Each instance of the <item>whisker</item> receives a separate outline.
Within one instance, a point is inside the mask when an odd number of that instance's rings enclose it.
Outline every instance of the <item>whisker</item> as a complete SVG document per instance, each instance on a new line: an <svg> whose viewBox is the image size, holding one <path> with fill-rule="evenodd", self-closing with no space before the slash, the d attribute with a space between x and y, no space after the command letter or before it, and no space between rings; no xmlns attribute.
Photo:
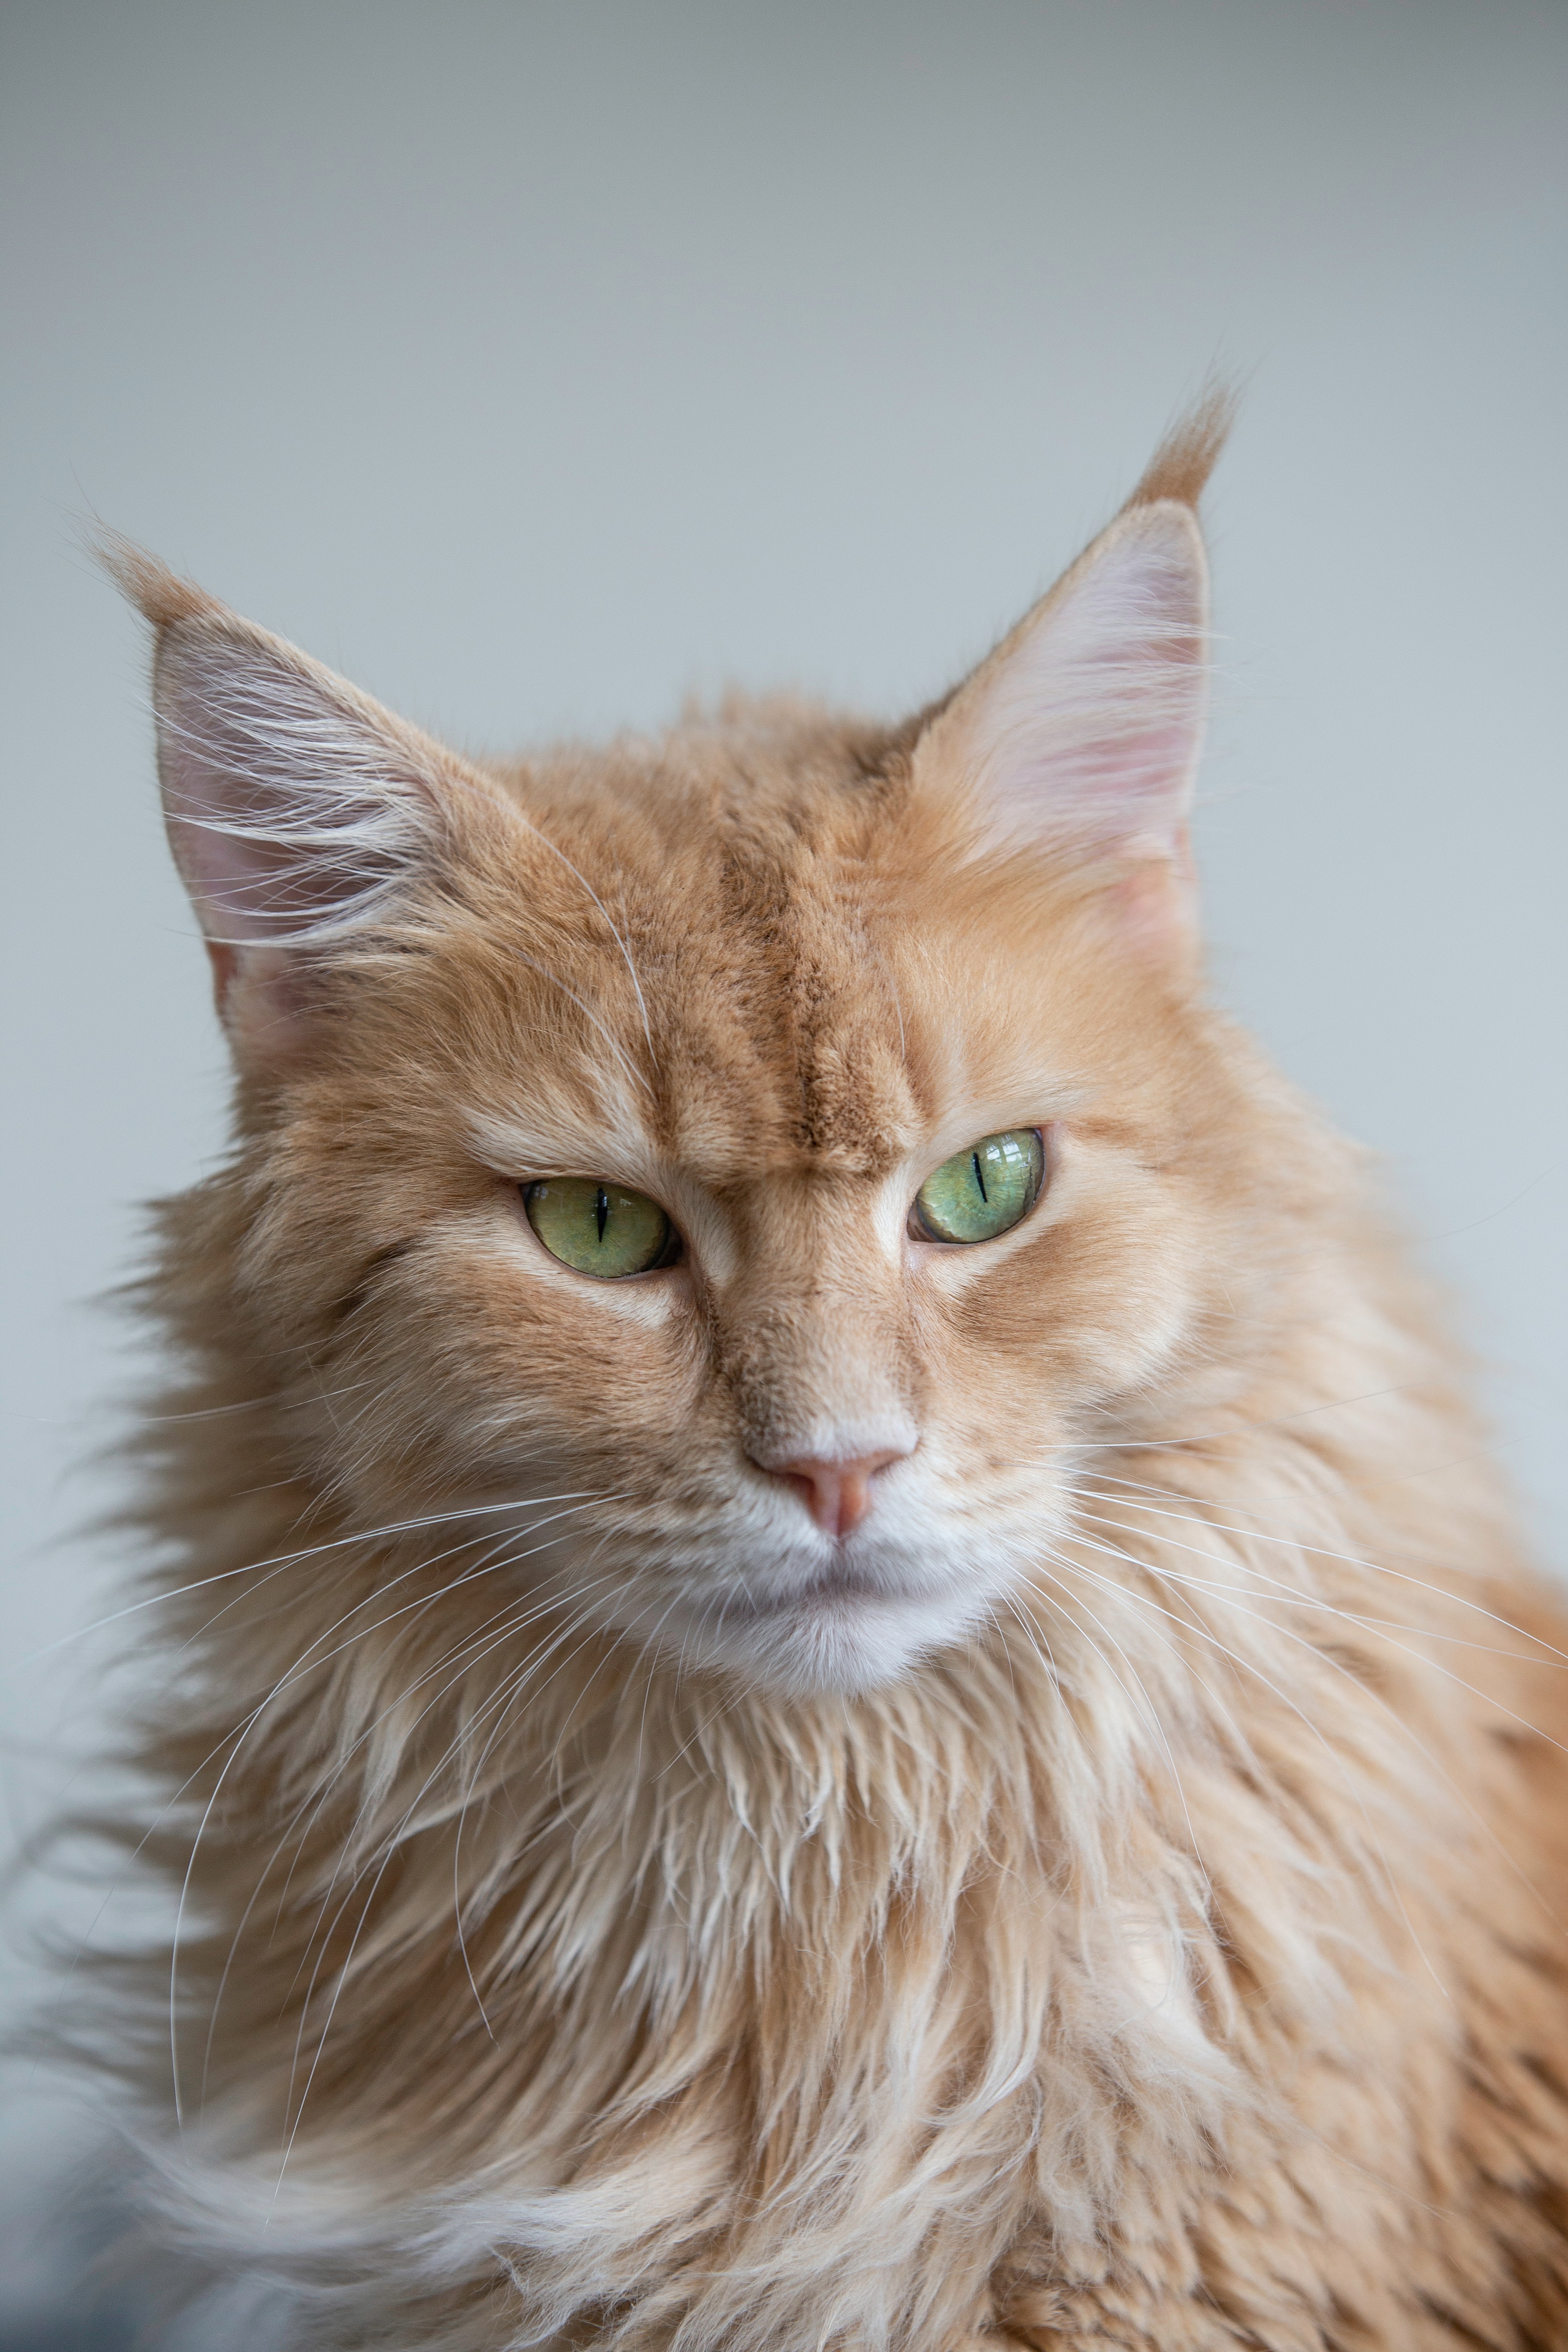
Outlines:
<svg viewBox="0 0 1568 2352"><path fill-rule="evenodd" d="M1206 1881L1209 1874L1203 1860L1201 1843L1197 1836L1173 1748L1144 1684L1125 1651L1110 1630L1080 1596L1068 1594L1083 1609L1091 1623L1111 1644L1135 1683L1155 1738L1163 1747L1185 1821L1193 1852ZM1061 1591L1068 1590L1049 1570L1039 1565L1038 1571ZM1114 1668L1110 1668L1113 1676L1120 1682ZM1114 1591L1107 1580L1106 1590Z"/></svg>
<svg viewBox="0 0 1568 2352"><path fill-rule="evenodd" d="M387 1843L387 1851L376 1873L351 1940L350 1948L337 1972L337 1980L295 2116L294 2122L286 2144L273 2198L274 2206L280 2192L289 2160L301 2125L310 2089L322 2057L341 1995L346 1984L353 1956L377 1891L419 1801L455 1750L455 1742L438 1760L403 1817L398 1832ZM294 2068L290 2072L287 2103L292 2105L293 2085L314 1987L321 1965L320 1960L301 2006L300 2023L296 2042ZM587 1621L580 1617L559 1636L556 1646L566 1640ZM337 1916L341 1916L353 1891L351 1887ZM322 1946L322 1958L331 1931L329 1927ZM515 1688L508 1696L515 1696Z"/></svg>
<svg viewBox="0 0 1568 2352"><path fill-rule="evenodd" d="M1352 1675L1348 1668L1330 1653L1275 1621L1234 1601L1226 1604L1268 1627L1271 1633L1299 1647L1351 1684L1362 1702L1370 1701L1436 1775L1556 1928L1565 1927L1556 1910L1535 1885L1462 1789L1409 1726L1381 1695ZM1258 1678L1312 1731L1342 1773L1346 1769L1317 1728L1253 1663L1231 1653L1206 1626L1203 1636ZM1161 1569L1132 1555L1085 1535L1082 1542L1161 1581L1185 1584L1201 1592L1202 1580ZM1447 2000L1453 2001L1410 1922L1394 1876L1379 1843L1372 1832L1394 1903L1426 1968ZM1366 1821L1364 1801L1356 1793L1358 1808ZM1154 1606L1149 1595L1142 1595L1146 1605Z"/></svg>
<svg viewBox="0 0 1568 2352"><path fill-rule="evenodd" d="M513 812L526 828L566 866L585 891L605 923L625 961L636 996L650 1058L658 1068L646 1001L626 942L592 885L577 866L541 828L518 812Z"/></svg>
<svg viewBox="0 0 1568 2352"><path fill-rule="evenodd" d="M177 2043L177 1995L178 1953L184 1917L200 1846L222 1788L250 1732L286 1688L302 1673L315 1671L378 1626L363 1627L347 1642L314 1659L310 1655L321 1640L326 1639L376 1597L373 1594L346 1612L311 1643L291 1665L239 1727L237 1735L226 1735L226 1738L232 1737L235 1742L221 1769L203 1814L182 1883L171 1944L170 1991L170 2030L173 2097L177 2130L184 2136L183 2098L179 2079ZM221 1740L188 1778L164 1811L165 1815L175 1801L221 1749L224 1744ZM422 1605L418 1601L407 1604L378 1622L382 1625ZM390 1580L395 1585L410 1574L422 1572L428 1564L422 1562ZM605 1499L594 1496L590 1500ZM577 1507L587 1508L585 1502ZM571 1516L564 1512L555 1516Z"/></svg>
<svg viewBox="0 0 1568 2352"><path fill-rule="evenodd" d="M31 1664L74 1642L103 1630L145 1610L242 1576L283 1572L289 1567L306 1565L325 1554L358 1544L370 1544L393 1536L504 1511L538 1507L550 1503L583 1499L618 1500L624 1496L599 1496L587 1489L563 1495L519 1498L491 1505L461 1507L450 1510L399 1521L239 1565L141 1599L23 1656L22 1664Z"/></svg>
<svg viewBox="0 0 1568 2352"><path fill-rule="evenodd" d="M305 1822L295 1858L276 1896L277 1915L280 1919L293 1877L314 1824L333 1790L348 1771L358 1750L374 1738L375 1731L427 1683L459 1658L463 1663L414 1718L411 1730L416 1729L441 1700L489 1650L479 1644L479 1637L504 1618L510 1621L497 1643L559 1605L555 1600L545 1600L517 1616L521 1601L510 1603L458 1643L451 1645L411 1684L405 1685L352 1743L322 1786L301 1800L268 1859L234 1934L214 1996L204 2056L203 2095L223 1996L247 1925L276 1864L309 1809L310 1819ZM453 1584L428 1600L433 1606L457 1587ZM495 1563L500 1569L511 1563L505 1560Z"/></svg>
<svg viewBox="0 0 1568 2352"><path fill-rule="evenodd" d="M1258 1583L1272 1588L1285 1604L1311 1608L1351 1623L1362 1624L1378 1633L1401 1653L1426 1664L1469 1693L1494 1706L1521 1727L1568 1756L1568 1746L1539 1729L1502 1702L1465 1679L1453 1669L1394 1639L1387 1625L1394 1622L1363 1618L1320 1596L1300 1595L1278 1580L1257 1572L1251 1583L1211 1586L1205 1579L1177 1580L1177 1571L1156 1568L1154 1572L1176 1580L1191 1581L1196 1590L1211 1589L1231 1594L1251 1592L1256 1599ZM1213 1559L1216 1556L1173 1537L1163 1537L1161 1542L1201 1559ZM1088 1513L1079 1516L1128 1535L1138 1531L1102 1514ZM1521 1653L1498 1652L1489 1645L1468 1644L1489 1654L1518 1658ZM1424 1633L1426 1629L1394 1626L1397 1631ZM1276 1622L1266 1618L1261 1621L1272 1624Z"/></svg>
<svg viewBox="0 0 1568 2352"><path fill-rule="evenodd" d="M274 1852L273 1860L279 1853L308 1804L311 1809L311 1821L307 1822L304 1834L308 1840L310 1830L338 1781L348 1769L358 1748L372 1738L376 1729L426 1683L433 1679L456 1658L463 1660L457 1672L415 1718L415 1728L470 1669L513 1633L539 1617L550 1614L562 1604L554 1596L541 1600L526 1595L508 1603L458 1643L449 1646L438 1659L387 1705L343 1754L324 1785L300 1803ZM462 1583L472 1580L473 1571L455 1580L436 1595L429 1595L355 1634L354 1641L389 1622L397 1616L435 1606ZM483 1572L491 1573L516 1565L563 1538L556 1538L523 1552L491 1561ZM279 1907L284 1903L299 1858L298 1853L278 1896ZM502 1632L487 1644L480 1640L485 1631L505 1620ZM353 1644L342 1644L334 1656ZM338 1875L335 1870L328 1892ZM596 1580L601 1585L605 1580Z"/></svg>
<svg viewBox="0 0 1568 2352"><path fill-rule="evenodd" d="M420 1713L416 1721L423 1721L443 1696L459 1682L485 1657L493 1654L494 1650L504 1645L515 1633L541 1617L555 1613L563 1604L559 1598L551 1596L531 1606L528 1605L531 1596L521 1596L517 1601L509 1604L486 1622L486 1625L462 1643L454 1646L443 1654L442 1659L409 1686L410 1690L419 1688L422 1683L431 1679L457 1656L462 1656L462 1663L458 1671ZM327 1895L328 1900L347 1852L346 1846L328 1885ZM479 1637L481 1633L499 1623L502 1629L488 1642L481 1641ZM591 1587L578 1589L601 1589L614 1580L607 1578L595 1580ZM437 1773L453 1750L449 1748L434 1769ZM377 1721L384 1720L386 1714L393 1712L401 1701L395 1701ZM339 1767L340 1772L347 1768L348 1758ZM375 1726L372 1726L361 1738L368 1738ZM519 1556L522 1558L531 1557L533 1553L530 1552ZM324 1801L328 1790L317 1802ZM460 1745L461 1738L459 1733L456 1745ZM533 1549L540 1549L547 1548L542 1546ZM497 1565L503 1566L510 1563L502 1562ZM292 1878L292 1869L289 1875ZM333 1780L339 1776L334 1773ZM577 1598L575 1593L571 1597Z"/></svg>
<svg viewBox="0 0 1568 2352"><path fill-rule="evenodd" d="M1481 1615L1568 1664L1568 1653L1464 1594L1407 1571L1306 1539L1270 1532L1266 1529L1231 1527L1201 1512L1167 1512L1140 1499L1142 1493L1157 1493L1173 1499L1195 1500L1176 1489L1143 1486L1134 1495L1105 1494L1080 1484L1069 1491L1127 1508L1135 1508L1152 1517L1169 1517L1254 1541L1263 1541L1411 1584L1416 1589ZM1141 1482L1112 1480L1110 1485L1139 1486ZM1226 1506L1247 1513L1247 1506Z"/></svg>
<svg viewBox="0 0 1568 2352"><path fill-rule="evenodd" d="M453 1882L454 1913L459 1947L469 1984L488 2034L494 2039L469 1960L463 1921L459 1871L462 1839L472 1793L504 1728L512 1701L520 1693L515 1687L511 1696L499 1712L492 1730L472 1769L458 1816L453 1842ZM591 1674L555 1738L558 1753L574 1713L595 1679ZM580 1625L591 1624L591 1612L584 1612L579 1620ZM580 1644L571 1656L576 1656L584 1644ZM607 1580L596 1580L601 1586ZM606 1662L601 1657L600 1666Z"/></svg>
<svg viewBox="0 0 1568 2352"><path fill-rule="evenodd" d="M1364 1799L1343 1760L1309 1717L1257 1664L1218 1640L1206 1627L1202 1629L1203 1638L1242 1670L1251 1674L1300 1721L1338 1770L1367 1832L1370 1845L1378 1861L1391 1898L1410 1936L1412 1942L1445 2000L1454 2007L1453 1998L1438 1976L1411 1920L1383 1843L1371 1821ZM1171 1616L1173 1612L1161 1607L1150 1595L1134 1592L1076 1562L1064 1559L1063 1563L1094 1582L1115 1592L1123 1592L1163 1615ZM1134 1568L1143 1565L1131 1556L1087 1538L1080 1539ZM1349 1678L1347 1670L1315 1650L1313 1654Z"/></svg>
<svg viewBox="0 0 1568 2352"><path fill-rule="evenodd" d="M574 1003L597 1032L631 1079L649 1095L653 1091L648 1079L640 1072L604 1023L583 998L554 972L521 949L514 946L511 951L523 962L558 988Z"/></svg>
<svg viewBox="0 0 1568 2352"><path fill-rule="evenodd" d="M1289 1427L1300 1421L1357 1404L1409 1393L1413 1383L1402 1382L1335 1399L1289 1413L1265 1419L1239 1419L1233 1426L1184 1438L1163 1437L1141 1440L1124 1436L1107 1441L1079 1441L1077 1450L1087 1452L1136 1453L1184 1450L1210 1445L1219 1446L1256 1432Z"/></svg>

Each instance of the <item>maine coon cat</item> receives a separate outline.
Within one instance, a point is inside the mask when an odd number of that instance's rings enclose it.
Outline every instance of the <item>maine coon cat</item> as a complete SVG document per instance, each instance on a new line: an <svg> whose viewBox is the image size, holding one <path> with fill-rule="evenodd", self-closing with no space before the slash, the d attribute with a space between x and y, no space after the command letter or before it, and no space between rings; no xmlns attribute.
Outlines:
<svg viewBox="0 0 1568 2352"><path fill-rule="evenodd" d="M1447 1344L1353 1153L1279 1080L1205 992L1186 828L1205 701L1205 569L1194 507L1224 425L1212 404L1171 438L1121 513L994 654L945 700L890 728L785 701L737 702L665 735L497 763L457 757L289 646L133 552L118 567L154 628L160 764L173 846L205 931L237 1076L232 1156L164 1211L149 1297L183 1371L146 1439L163 1692L141 1736L147 1845L180 1910L117 2053L155 2112L148 2224L198 2278L273 2280L290 2345L565 2352L977 2352L984 2345L1149 2352L1505 2352L1568 2345L1568 1883L1563 1615L1529 1577Z"/></svg>

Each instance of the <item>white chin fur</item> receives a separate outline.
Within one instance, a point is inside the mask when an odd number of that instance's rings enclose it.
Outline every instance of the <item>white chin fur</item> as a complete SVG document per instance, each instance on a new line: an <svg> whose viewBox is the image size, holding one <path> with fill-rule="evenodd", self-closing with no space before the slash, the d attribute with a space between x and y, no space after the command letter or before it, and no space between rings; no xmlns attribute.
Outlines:
<svg viewBox="0 0 1568 2352"><path fill-rule="evenodd" d="M616 1574L600 1541L592 1557L601 1575L610 1566L614 1587L596 1610L600 1622L680 1672L716 1671L759 1690L795 1698L833 1692L854 1696L895 1684L933 1654L963 1645L1005 1603L1056 1528L1036 1492L1023 1507L1002 1501L980 1543L971 1519L917 1490L886 1499L868 1526L838 1546L816 1534L795 1507L723 1522L668 1542L652 1562L633 1538Z"/></svg>
<svg viewBox="0 0 1568 2352"><path fill-rule="evenodd" d="M734 1673L753 1685L793 1696L836 1691L852 1696L895 1682L930 1653L966 1638L984 1612L983 1601L963 1606L952 1596L915 1601L862 1594L815 1593L760 1618L724 1626L694 1640L689 1654L709 1666Z"/></svg>

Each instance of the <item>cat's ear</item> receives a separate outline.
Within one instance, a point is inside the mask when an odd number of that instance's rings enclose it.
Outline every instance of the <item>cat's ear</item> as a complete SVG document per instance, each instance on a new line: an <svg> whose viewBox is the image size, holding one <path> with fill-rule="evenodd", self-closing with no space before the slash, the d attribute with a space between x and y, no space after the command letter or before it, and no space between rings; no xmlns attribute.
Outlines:
<svg viewBox="0 0 1568 2352"><path fill-rule="evenodd" d="M914 752L917 787L963 799L979 848L992 852L1035 846L1102 874L1111 905L1140 951L1186 954L1196 935L1188 827L1205 713L1207 676L1207 565L1194 505L1229 425L1229 402L1209 399L1163 446L1126 507L930 722Z"/></svg>
<svg viewBox="0 0 1568 2352"><path fill-rule="evenodd" d="M208 945L220 1014L241 1063L278 1067L293 1057L307 1037L311 960L374 922L440 850L462 782L450 754L309 657L178 579L139 551L111 543L104 560L157 632L153 677L160 779L171 846Z"/></svg>

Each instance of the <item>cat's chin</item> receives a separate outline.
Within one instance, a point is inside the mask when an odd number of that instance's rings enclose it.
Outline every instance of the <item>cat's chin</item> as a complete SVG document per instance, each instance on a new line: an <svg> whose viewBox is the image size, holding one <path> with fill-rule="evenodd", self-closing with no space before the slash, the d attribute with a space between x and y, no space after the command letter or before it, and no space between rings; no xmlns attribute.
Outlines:
<svg viewBox="0 0 1568 2352"><path fill-rule="evenodd" d="M880 1524L837 1541L824 1538L785 1514L781 1524L741 1530L721 1524L707 1546L687 1538L656 1586L635 1573L636 1550L602 1606L605 1629L633 1642L639 1661L658 1654L681 1675L699 1670L773 1696L801 1698L827 1694L855 1696L900 1683L938 1654L963 1647L989 1625L1028 1570L1039 1537L1040 1502L1037 1487L1028 1513L1007 1512L1018 1524L993 1527L988 1543L977 1544L970 1523L917 1496L901 1515L884 1509Z"/></svg>
<svg viewBox="0 0 1568 2352"><path fill-rule="evenodd" d="M839 1580L816 1585L752 1612L732 1614L720 1626L695 1634L687 1651L689 1661L727 1674L758 1689L784 1696L804 1697L828 1693L855 1696L897 1683L934 1653L965 1639L984 1614L983 1603L965 1605L953 1594L896 1594L856 1580Z"/></svg>

